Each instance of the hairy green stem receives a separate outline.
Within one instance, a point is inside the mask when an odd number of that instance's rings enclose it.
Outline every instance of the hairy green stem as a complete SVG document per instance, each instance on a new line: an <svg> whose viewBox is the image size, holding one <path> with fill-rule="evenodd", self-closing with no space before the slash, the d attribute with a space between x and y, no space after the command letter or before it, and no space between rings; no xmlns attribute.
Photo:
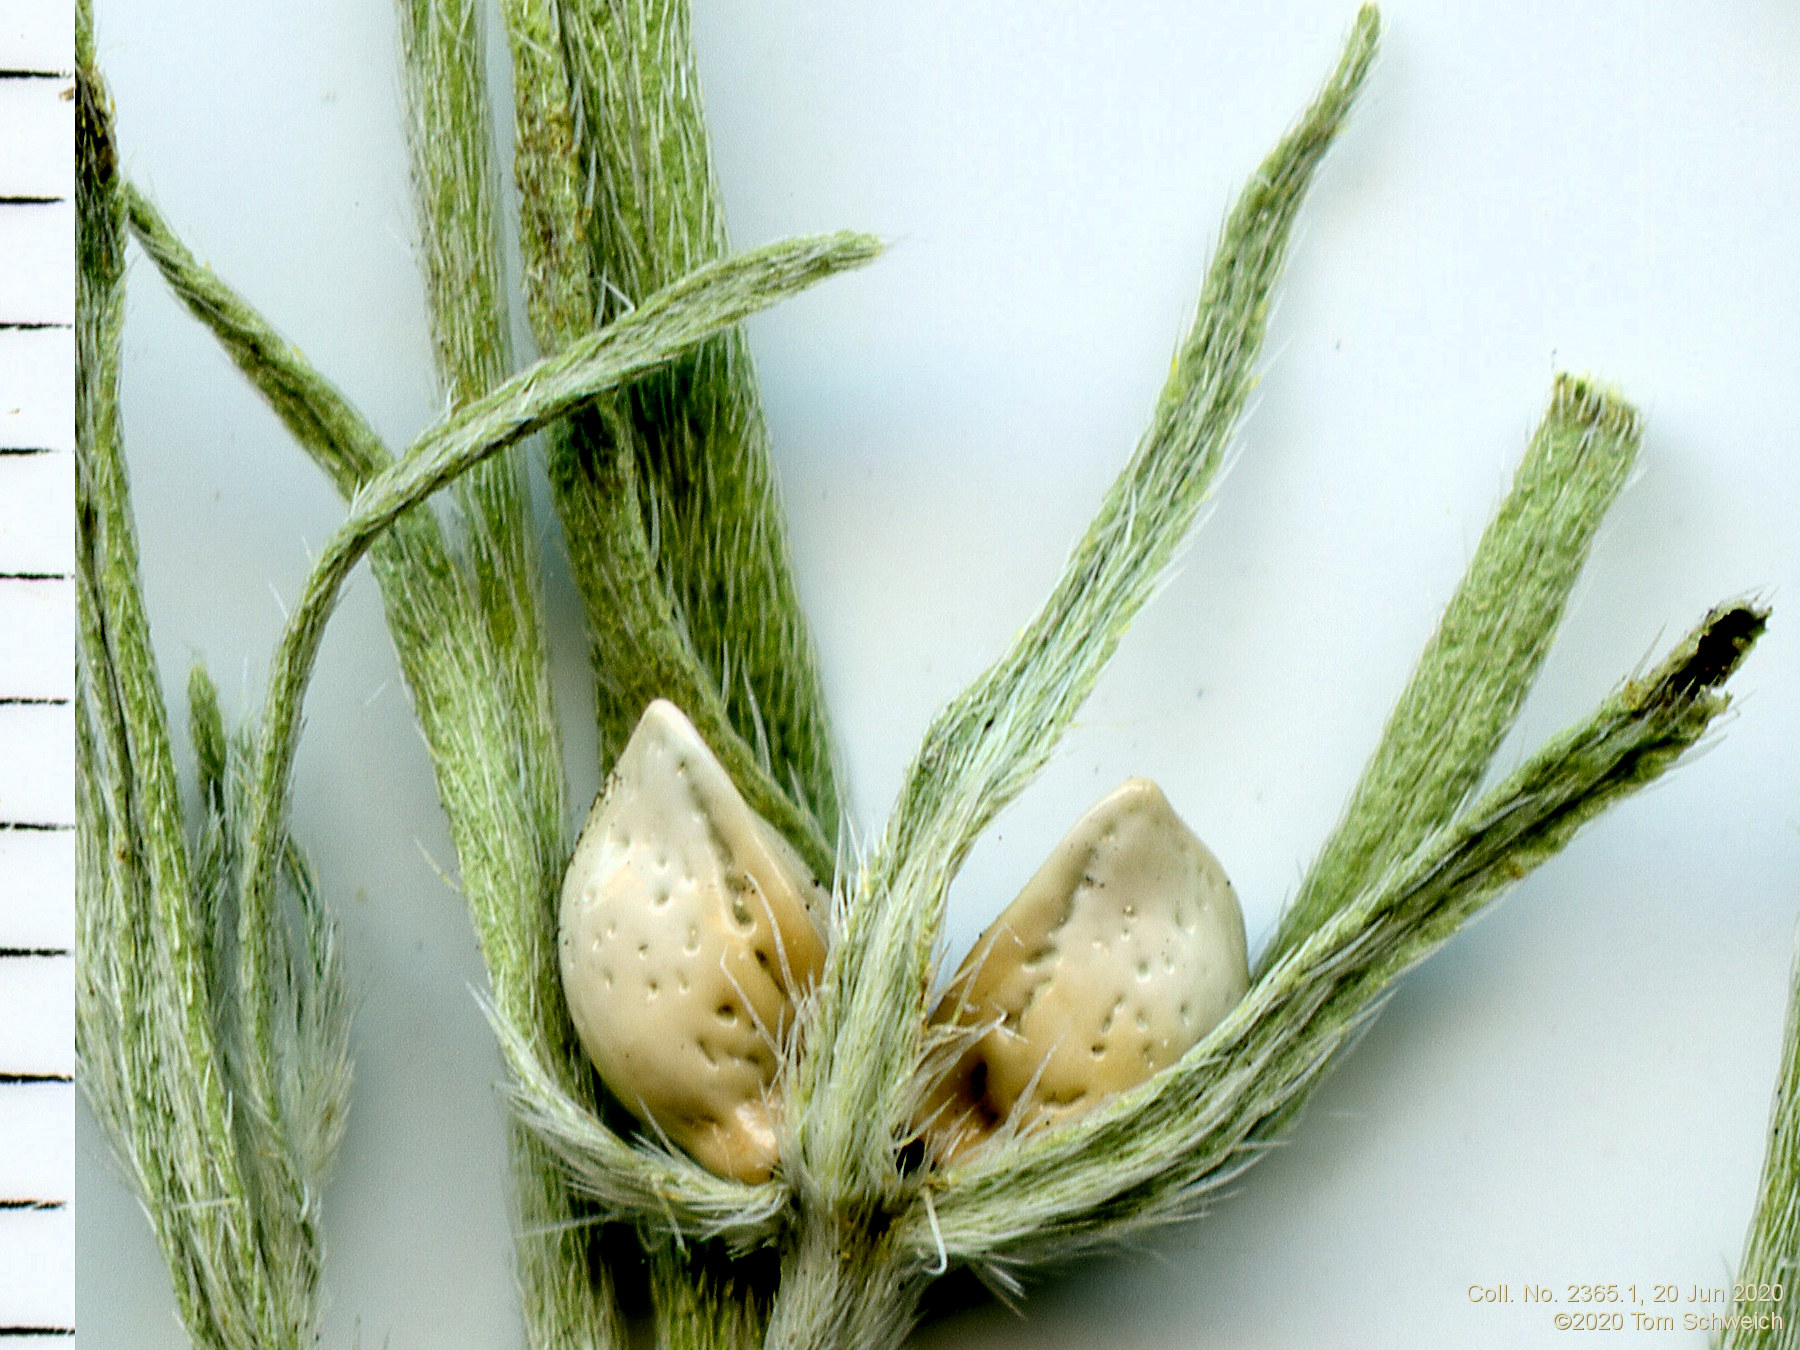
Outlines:
<svg viewBox="0 0 1800 1350"><path fill-rule="evenodd" d="M655 1350L757 1350L764 1345L765 1312L755 1294L723 1271L707 1268L702 1255L655 1243L646 1254L651 1297L656 1314L654 1340Z"/></svg>
<svg viewBox="0 0 1800 1350"><path fill-rule="evenodd" d="M398 6L409 113L408 130L425 278L440 380L454 409L490 391L510 372L511 358L499 241L500 225L480 8L466 0L402 0ZM520 456L505 456L474 467L453 485L463 518L466 588L482 620L496 682L489 703L497 715L482 724L481 760L514 778L517 791L487 803L497 811L468 823L468 831L513 836L515 857L534 872L513 882L529 896L554 896L564 859L566 805L558 727L551 694L536 540ZM589 1230L596 1216L577 1196L542 1145L515 1121L511 1138L517 1220L520 1299L529 1344L540 1347L588 1347L622 1343L618 1314L606 1272L587 1279ZM555 986L554 952L542 929L545 906L526 905L515 946L534 967L521 983L541 991ZM553 1002L533 1029L547 1045L562 1039Z"/></svg>
<svg viewBox="0 0 1800 1350"><path fill-rule="evenodd" d="M499 175L495 167L480 6L469 0L399 0L401 49L409 106L409 136L424 266L439 376L453 410L491 391L512 370L508 317L500 258ZM490 645L515 712L511 729L533 813L531 822L547 884L560 871L566 813L558 727L550 689L537 550L519 457L507 457L478 466L456 480L455 491L466 524L465 541L473 594L489 630Z"/></svg>
<svg viewBox="0 0 1800 1350"><path fill-rule="evenodd" d="M408 117L407 128L421 255L438 368L451 408L459 407L494 388L512 367L503 274L499 258L498 174L494 161L480 6L470 0L396 0Z"/></svg>
<svg viewBox="0 0 1800 1350"><path fill-rule="evenodd" d="M515 172L521 191L521 231L528 303L539 345L555 352L593 320L596 288L621 285L590 246L596 215L581 187L584 171L600 182L629 183L656 201L665 229L653 239L630 229L615 232L631 262L632 293L723 252L704 133L692 81L675 94L654 74L666 63L690 63L684 14L667 5L606 15L529 0L508 0L505 9L514 62ZM662 490L645 462L645 433L621 399L551 430L551 484L592 642L602 767L608 765L651 699L667 697L687 711L753 805L795 844L817 875L828 880L836 870L836 790L809 645L796 601L777 626L776 637L805 659L769 678L794 681L815 707L790 720L813 724L814 791L784 772L764 723L727 689L696 636L694 617L668 567L685 556L681 541L658 537L654 504ZM708 517L709 549L739 533L770 539L761 519L771 504L749 505L749 526L723 508ZM579 134L577 90L586 90L588 117L596 115L595 90L608 81L617 122ZM711 413L686 418L719 442L705 452L729 466L742 452ZM641 161L646 126L666 117L666 136L649 168ZM735 647L761 645L773 630L747 619ZM759 416L752 384L739 392L732 417ZM774 588L791 598L791 584L778 579ZM755 475L754 462L727 471ZM689 230L696 212L710 222Z"/></svg>
<svg viewBox="0 0 1800 1350"><path fill-rule="evenodd" d="M766 1340L768 1350L900 1350L917 1320L919 1300L927 1283L926 1268L904 1245L897 1231L868 1221L875 1216L814 1210L803 1219L784 1252L780 1282Z"/></svg>
<svg viewBox="0 0 1800 1350"><path fill-rule="evenodd" d="M424 733L456 844L464 887L499 1005L520 1013L541 1001L534 989L544 907L520 906L517 897L539 883L543 863L517 831L494 822L531 819L533 808L517 800L516 748L489 635L433 511L413 511L400 517L372 546L372 558L400 664ZM371 427L334 386L225 282L181 244L147 199L133 192L130 200L134 233L178 298L211 332L296 439L347 499L392 466L392 456Z"/></svg>
<svg viewBox="0 0 1800 1350"><path fill-rule="evenodd" d="M191 982L181 991L190 1012L188 1050L199 1061L212 1053L190 954L192 947L191 887L173 753L139 577L138 551L122 442L118 394L120 338L124 314L124 211L108 95L92 63L91 11L82 8L84 63L78 79L78 222L77 545L81 573L82 629L91 678L105 683L100 695L124 804L134 862L140 868L159 930L165 934L169 975Z"/></svg>
<svg viewBox="0 0 1800 1350"><path fill-rule="evenodd" d="M396 461L356 410L119 183L99 85L81 82L80 694L76 722L80 764L84 1077L143 1189L197 1342L227 1350L296 1346L311 1326L319 1256L311 1191L343 1119L333 940L309 872L286 833L289 782L305 688L342 583L368 552L428 746L493 990L488 1012L512 1072L522 1300L532 1350L595 1350L627 1341L588 1227L603 1213L644 1238L658 1347L888 1350L904 1342L929 1280L957 1264L1004 1288L1022 1271L1190 1214L1269 1148L1396 979L1604 809L1672 767L1727 705L1720 688L1763 629L1759 608L1722 606L1663 662L1470 804L1551 640L1569 591L1638 445L1636 414L1604 390L1562 379L1527 458L1246 1000L1173 1068L1054 1129L1010 1134L947 1167L906 1153L925 1040L924 1013L948 887L976 837L1043 767L1193 523L1244 410L1297 211L1373 60L1379 23L1366 7L1327 86L1239 197L1150 424L1037 618L929 730L878 848L840 888L845 907L789 1073L781 1168L760 1186L719 1178L663 1144L609 1127L562 1002L554 946L565 809L527 494L505 447L548 428L553 494L591 631L603 763L654 696L681 704L749 800L831 882L842 807L813 649L798 606L742 317L874 253L861 236L801 241L728 260L683 0L501 0L510 47L526 305L544 360L512 379L480 15L474 0L399 0L415 185L435 348L451 412ZM257 735L231 736L203 670L189 683L203 822L193 854L185 846L162 705L140 597L116 411L125 214L147 253L351 503L282 634ZM1764 1194L1745 1270L1792 1273L1799 1031L1790 1028ZM454 544L426 499L453 484L467 530ZM91 76L90 0L81 0L78 55Z"/></svg>
<svg viewBox="0 0 1800 1350"><path fill-rule="evenodd" d="M125 215L109 96L95 66L91 4L83 0L77 10L77 247L76 528L78 635L78 919L77 1052L83 1086L143 1199L172 1278L182 1319L202 1343L227 1347L255 1324L252 1310L267 1299L260 1269L232 1270L252 1225L230 1143L228 1109L207 1008L213 1003L199 962L173 756L139 582L138 554L123 455L119 402L120 341L124 317ZM222 1210L211 1222L189 1222L182 1208L196 1196L219 1196Z"/></svg>
<svg viewBox="0 0 1800 1350"><path fill-rule="evenodd" d="M265 1292L255 1265L229 1284L225 1274L251 1224L230 1141L224 1086L212 1070L217 1055L205 1010L211 1002L196 958L190 884L170 741L139 583L138 556L121 441L118 386L124 305L124 212L109 96L95 68L91 6L83 0L77 11L77 594L80 643L78 736L84 804L78 853L80 908L79 1059L96 1114L116 1141L153 1220L185 1323L211 1344L231 1345ZM192 1196L211 1194L237 1200L218 1223L186 1224L179 1207Z"/></svg>
<svg viewBox="0 0 1800 1350"><path fill-rule="evenodd" d="M412 511L400 517L372 546L372 559L399 661L427 742L456 845L464 888L499 1004L520 1014L543 1002L536 977L547 898L536 907L517 903L539 883L543 863L520 830L495 823L531 819L531 808L519 800L515 744L488 633L433 511ZM348 499L392 465L392 456L368 423L327 379L213 271L195 260L142 195L130 196L135 235L179 299L207 327L300 444Z"/></svg>
<svg viewBox="0 0 1800 1350"><path fill-rule="evenodd" d="M461 868L462 882L493 985L493 1008L505 1042L530 1064L535 1084L603 1137L597 1152L613 1162L607 1172L646 1179L624 1183L632 1196L655 1210L683 1192L656 1165L644 1163L592 1117L593 1078L567 1024L554 957L555 887L541 884L541 858L528 841L531 807L520 798L514 718L502 700L488 634L431 511L414 510L400 517L373 545L373 559L395 645L427 741ZM144 199L136 199L133 218L141 241L178 296L208 326L316 461L351 496L392 461L363 419L307 361L213 272L195 261ZM519 1207L523 1304L528 1325L548 1333L548 1344L619 1344L622 1336L604 1289L589 1282L586 1234L568 1211L565 1180L552 1174L546 1145L520 1143L532 1153L523 1163ZM741 1217L745 1207L737 1198L711 1195L730 1186L682 1157L667 1165L701 1194L700 1211ZM686 1231L705 1230L689 1216L675 1221ZM587 1138L584 1157L597 1149Z"/></svg>

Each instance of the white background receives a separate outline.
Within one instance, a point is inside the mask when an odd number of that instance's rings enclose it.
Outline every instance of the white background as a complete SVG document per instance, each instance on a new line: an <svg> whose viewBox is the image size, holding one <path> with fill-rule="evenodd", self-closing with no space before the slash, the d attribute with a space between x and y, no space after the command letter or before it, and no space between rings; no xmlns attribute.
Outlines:
<svg viewBox="0 0 1800 1350"><path fill-rule="evenodd" d="M1393 0L1384 57L1306 212L1240 455L1182 566L1130 639L1057 763L979 848L955 894L951 949L960 951L1088 803L1131 773L1154 777L1235 877L1257 943L1327 830L1517 460L1558 368L1616 380L1649 416L1641 472L1612 515L1507 761L1575 717L1719 599L1751 591L1776 604L1772 631L1738 682L1742 711L1706 756L1608 818L1411 979L1279 1150L1204 1222L1046 1282L1019 1317L992 1306L963 1311L924 1333L931 1346L1326 1347L1559 1345L1544 1310L1472 1305L1470 1284L1728 1283L1754 1195L1800 895L1796 591L1800 321L1800 12L1787 0L1571 0L1479 6ZM791 515L802 591L815 622L859 823L875 831L929 714L994 656L1033 608L1148 412L1233 192L1328 70L1353 11L1347 0L1216 3L930 0L908 5L697 0L697 38L731 226L739 244L847 225L891 239L886 260L751 325ZM474 1000L482 978L460 902L437 875L453 861L366 575L328 640L297 775L297 827L343 917L359 997L356 1103L330 1210L328 1347L515 1347L495 1055ZM381 3L102 0L102 54L115 86L126 165L190 240L402 444L436 409L411 239L390 16ZM204 655L239 713L253 708L285 603L342 510L327 487L140 262L128 336L128 422L151 603L171 687ZM181 1344L148 1231L84 1122L78 1288L89 1350ZM584 726L576 608L560 575L554 597L569 726ZM574 734L573 799L593 791L592 749ZM1697 1332L1624 1338L1698 1346Z"/></svg>

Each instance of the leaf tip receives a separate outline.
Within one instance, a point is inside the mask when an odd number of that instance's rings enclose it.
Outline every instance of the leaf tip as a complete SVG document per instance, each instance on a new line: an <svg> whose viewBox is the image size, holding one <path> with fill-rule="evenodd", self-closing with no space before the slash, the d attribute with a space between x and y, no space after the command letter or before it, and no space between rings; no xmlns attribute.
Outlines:
<svg viewBox="0 0 1800 1350"><path fill-rule="evenodd" d="M1560 371L1555 378L1549 415L1554 419L1574 426L1600 432L1610 440L1634 449L1642 437L1642 416L1616 386L1590 376L1579 376Z"/></svg>
<svg viewBox="0 0 1800 1350"><path fill-rule="evenodd" d="M1711 611L1693 636L1675 655L1658 685L1679 697L1690 698L1720 686L1737 670L1766 629L1771 610L1763 605L1739 601L1721 605Z"/></svg>
<svg viewBox="0 0 1800 1350"><path fill-rule="evenodd" d="M1361 84L1378 50L1382 28L1379 7L1371 2L1360 6L1352 26L1334 82L1352 92Z"/></svg>
<svg viewBox="0 0 1800 1350"><path fill-rule="evenodd" d="M889 242L874 234L857 231L842 231L835 238L836 251L845 266L859 267L871 262L886 251Z"/></svg>

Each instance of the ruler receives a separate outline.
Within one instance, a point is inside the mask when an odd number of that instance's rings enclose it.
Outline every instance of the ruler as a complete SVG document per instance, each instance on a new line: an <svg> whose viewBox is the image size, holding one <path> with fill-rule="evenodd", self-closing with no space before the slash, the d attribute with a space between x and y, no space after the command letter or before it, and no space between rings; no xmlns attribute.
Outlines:
<svg viewBox="0 0 1800 1350"><path fill-rule="evenodd" d="M71 7L59 0L0 0L0 1344L63 1342L74 1334L72 1174L73 1069L73 400L73 137Z"/></svg>

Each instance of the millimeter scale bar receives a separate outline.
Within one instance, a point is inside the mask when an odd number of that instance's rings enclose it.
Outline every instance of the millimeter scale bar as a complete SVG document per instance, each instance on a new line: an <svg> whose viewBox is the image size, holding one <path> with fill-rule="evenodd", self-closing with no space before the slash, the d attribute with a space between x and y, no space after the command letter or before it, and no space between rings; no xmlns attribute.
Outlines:
<svg viewBox="0 0 1800 1350"><path fill-rule="evenodd" d="M74 266L72 8L65 0L0 0L0 1345L67 1344L74 1333L72 1176L73 1170L73 576Z"/></svg>

